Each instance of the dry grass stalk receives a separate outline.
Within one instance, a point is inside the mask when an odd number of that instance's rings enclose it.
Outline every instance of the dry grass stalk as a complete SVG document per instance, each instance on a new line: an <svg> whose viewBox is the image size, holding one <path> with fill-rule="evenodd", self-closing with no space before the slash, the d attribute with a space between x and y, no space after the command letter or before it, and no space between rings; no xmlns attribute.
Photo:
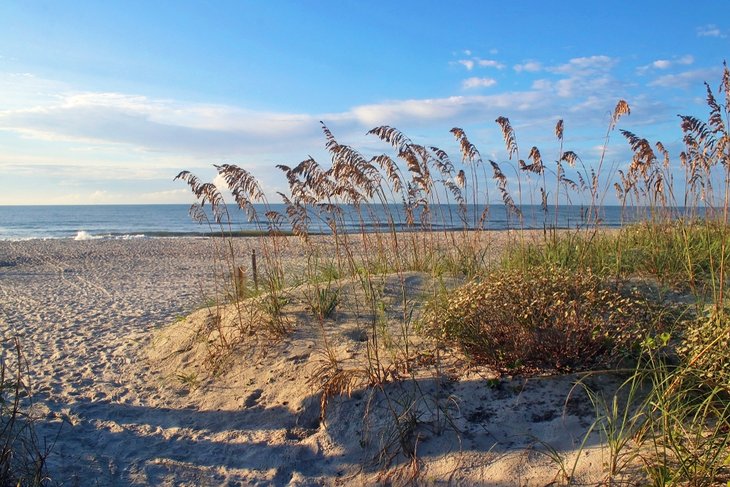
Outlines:
<svg viewBox="0 0 730 487"><path fill-rule="evenodd" d="M233 164L216 166L238 204L250 219L262 210L267 222L261 242L265 264L266 298L261 300L280 321L287 286L292 284L280 260L286 242L281 232L290 230L301 242L305 256L320 255L313 236L315 226L329 230L335 248L328 257L339 279L350 279L361 287L363 298L351 304L367 336L367 364L347 367L335 354L326 339L323 364L314 372L315 384L322 392L322 411L332 396L351 393L357 388L380 387L387 402L392 399L382 386L412 371L414 352L409 337L412 316L407 303L423 297L408 295L404 272L413 268L439 278L451 274L492 276L482 241L489 222L489 187L498 189L507 215L524 223L522 177L531 202L538 193L547 231L548 198L551 188L555 195L555 216L551 236L542 243L552 250L558 250L558 212L561 202L581 202L589 254L601 219L600 211L608 189L613 187L624 210L647 207L654 224L665 224L678 215L675 208L682 196L675 192L670 152L660 141L655 144L627 130L620 130L633 152L629 167L608 175L602 171L610 134L630 111L629 103L620 99L611 114L601 155L593 165L563 147L565 132L562 118L555 124L555 136L559 144L553 188L548 187L542 152L532 145L526 162L520 158L514 129L506 116L497 118L506 149L507 162L490 161L491 181L480 152L461 128L450 129L457 142L462 160L452 160L446 152L436 147L418 144L394 127L383 125L367 132L390 145L393 153L368 157L338 141L325 123L321 123L330 165L308 158L293 167L280 165L289 187L287 194L280 193L285 210L275 210L267 202L255 177ZM720 245L710 253L711 284L716 313L724 312L730 172L730 139L727 128L730 73L725 65L720 93L724 94L725 104L720 104L708 84L706 98L710 113L708 123L690 115L680 117L685 149L678 157L685 171L684 204L697 214L702 207L706 217L721 216ZM616 306L634 309L637 305L594 283L589 277L579 304L562 295L561 323L574 323L566 339L547 334L529 342L527 332L516 338L532 345L535 356L555 358L559 369L599 357L605 343L594 344L591 330L576 316L585 302L608 305L596 315L623 318ZM200 203L190 210L199 221L207 221L204 205L211 204L215 223L226 223L230 216L219 189L183 170L177 178L186 182ZM389 272L401 277L403 341L399 343L377 319L386 309L381 277ZM521 359L508 353L516 335L515 318L496 327L475 327L475 355L484 340L505 339L490 347L499 356L491 362L514 365ZM501 289L493 299L503 308L506 298L517 300L532 296L524 305L524 313L531 316L545 311L549 305L535 307L549 290L559 292L546 281L528 290L528 282ZM310 268L305 286L312 297L325 288L314 276L322 270ZM555 271L553 276L563 291L581 279ZM410 460L409 469L417 465L416 447L406 441L399 448ZM564 345L584 344L582 350L550 349L548 336ZM626 251L618 244L615 276L621 278ZM688 279L694 288L696 262L687 250ZM514 169L518 193L513 197L509 187L514 184L503 170ZM291 324L278 321L268 327L285 335ZM685 227L681 242L689 250L692 236ZM220 263L234 264L236 256L229 254ZM461 230L434 232L438 225ZM482 290L485 282L470 285L470 290ZM325 337L324 315L317 317ZM574 246L565 260L577 258ZM400 221L409 232L398 233ZM537 185L530 181L532 175L542 180ZM708 243L716 234L707 229ZM488 306L480 296L477 306ZM401 416L393 409L397 424ZM399 442L408 436L398 433ZM626 343L639 338L629 336Z"/></svg>

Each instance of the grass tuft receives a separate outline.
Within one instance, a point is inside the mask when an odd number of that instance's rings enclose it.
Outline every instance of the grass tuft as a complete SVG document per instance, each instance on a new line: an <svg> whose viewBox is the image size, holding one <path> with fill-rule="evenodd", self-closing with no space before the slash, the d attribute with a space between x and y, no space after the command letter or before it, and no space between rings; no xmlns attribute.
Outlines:
<svg viewBox="0 0 730 487"><path fill-rule="evenodd" d="M32 397L28 380L29 376L21 348L20 340L16 338L3 341L0 351L0 486L39 486L48 484L50 480L47 474L46 461L52 447L43 448L35 432L34 420L31 414L32 406Z"/></svg>
<svg viewBox="0 0 730 487"><path fill-rule="evenodd" d="M330 161L322 164L310 157L294 166L277 165L287 180L288 192L278 194L286 209L274 209L253 174L233 164L215 166L241 211L256 225L249 279L230 238L236 232L221 190L183 170L177 178L187 183L198 202L190 209L192 217L218 231L222 238L213 240L217 273L213 318L205 332L212 355L231 356L235 349L258 335L283 339L307 321L293 323L285 309L294 298L291 285L302 291L321 336L323 360L310 379L321 391L323 412L330 397L364 388L377 389L394 425L381 450L384 469L403 456L407 462L381 478L392 481L402 471L411 482L419 472L416 431L421 419L412 406L429 398L410 397L404 402L384 385L403 382L426 372L440 379L445 352L506 373L565 372L613 365L629 355L638 364L627 384L630 402L592 392L599 428L609 451L608 483L615 481L639 459L653 485L706 485L727 480L730 386L728 346L728 282L730 199L730 107L719 103L707 84L708 121L681 115L683 149L674 160L662 142L653 143L627 130L619 130L631 150L630 159L608 171L605 159L611 134L631 111L627 101L620 100L613 111L597 161L587 161L567 147L567 128L561 119L555 127L556 155L550 158L534 145L522 161L514 127L506 116L496 118L505 144L505 158L486 161L462 128L452 128L461 160L453 159L442 149L417 143L395 128L383 125L367 132L389 145L393 153L367 156L338 141L331 129L321 124ZM354 319L363 338L366 360L342 362L329 334L342 315ZM609 188L615 189L625 226L609 230L602 228L603 206ZM489 230L495 201L504 206L500 227L507 228L507 251L492 247ZM307 269L291 270L282 260L295 237ZM412 270L443 284L425 291L409 285ZM222 326L222 309L235 309L237 335ZM567 466L557 451L551 456L559 463L563 479L570 483L577 466ZM720 93L728 100L730 72L726 64ZM542 232L524 230L528 217L542 223ZM559 214L566 206L572 221L561 229ZM453 282L469 281L451 292ZM385 281L398 283L385 292Z"/></svg>

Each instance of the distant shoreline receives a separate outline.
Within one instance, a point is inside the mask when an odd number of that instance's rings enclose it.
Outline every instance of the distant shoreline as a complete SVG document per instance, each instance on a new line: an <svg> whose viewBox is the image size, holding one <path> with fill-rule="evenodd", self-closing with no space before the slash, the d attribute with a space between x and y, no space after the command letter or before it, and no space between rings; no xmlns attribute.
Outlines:
<svg viewBox="0 0 730 487"><path fill-rule="evenodd" d="M293 231L267 232L269 231L243 230L222 233L218 232L204 232L200 233L186 232L182 233L166 232L153 232L133 235L123 234L89 235L85 232L81 236L49 237L5 238L0 238L0 242L64 241L92 241L115 240L120 241L150 239L180 239L243 238L275 236L280 237L296 237ZM575 227L549 227L545 228L506 228L494 229L452 228L442 228L429 230L422 228L401 228L395 229L395 233L402 234L432 233L479 232L495 233L504 232L539 232L556 230L560 232L578 230L580 229ZM364 232L369 235L382 234L392 234L390 230L377 229ZM332 236L332 233L320 232L310 232L306 235L313 237L323 237ZM597 226L598 230L616 229L621 227L615 226ZM360 235L362 231L347 231L339 234Z"/></svg>
<svg viewBox="0 0 730 487"><path fill-rule="evenodd" d="M283 218L274 225L281 235L293 235L284 204L276 204L265 207L258 207L255 221L248 221L240 211L231 211L231 221L218 225L209 214L209 222L200 223L193 221L186 205L18 206L0 206L0 240L59 239L89 240L102 238L111 239L202 237L220 236L222 229L226 236L239 237L266 235L271 223L265 214L268 209L276 212ZM362 213L352 207L344 205L338 218L338 232L360 233L363 229L368 232L390 232L392 228L399 232L428 230L441 231L478 229L486 231L516 229L542 230L546 228L573 229L585 224L584 208L560 206L557 219L551 207L545 214L539 206L523 206L523 222L508 213L502 205L491 206L486 220L481 222L483 207L468 206L466 216L454 205L430 205L429 225L423 227L416 211L415 224L409 225L401 205L370 205L362 207ZM617 227L646 215L622 212L620 207L603 206L599 214L601 228ZM308 216L307 228L310 235L325 235L331 233L327 223L313 211Z"/></svg>

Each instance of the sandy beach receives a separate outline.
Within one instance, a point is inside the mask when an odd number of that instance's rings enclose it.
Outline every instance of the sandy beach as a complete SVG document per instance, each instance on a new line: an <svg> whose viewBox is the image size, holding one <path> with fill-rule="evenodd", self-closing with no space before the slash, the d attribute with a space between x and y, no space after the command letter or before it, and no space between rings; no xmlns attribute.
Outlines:
<svg viewBox="0 0 730 487"><path fill-rule="evenodd" d="M207 344L191 336L194 321L205 319L205 309L183 320L206 300L214 277L210 239L176 239L0 241L0 323L4 337L20 336L30 371L40 441L53 447L47 461L52 482L61 485L368 485L400 481L409 467L397 453L389 454L392 434L385 397L406 399L419 389L438 404L417 403L411 417L418 418L412 442L420 462L419 483L430 485L547 485L559 476L558 466L545 453L545 443L564 453L570 464L595 414L578 392L567 400L576 377L495 380L487 371L466 368L447 374L392 383L381 390L355 390L351 396L332 398L321 422L320 397L309 379L322 360L321 335L315 328L297 324L298 309L292 310L292 333L280 341L241 350L216 373L205 373L198 362ZM591 435L581 451L575 476L588 484L601 479L602 452L597 434ZM328 332L337 352L352 358L362 353L366 345L355 320L343 329ZM254 239L235 238L236 252L247 256ZM428 280L417 274L408 275L409 286L428 286Z"/></svg>

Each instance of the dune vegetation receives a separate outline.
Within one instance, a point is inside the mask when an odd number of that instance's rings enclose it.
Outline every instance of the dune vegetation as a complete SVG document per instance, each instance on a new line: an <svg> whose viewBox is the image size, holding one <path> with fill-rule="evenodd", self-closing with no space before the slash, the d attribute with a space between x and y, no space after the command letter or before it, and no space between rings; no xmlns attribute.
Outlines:
<svg viewBox="0 0 730 487"><path fill-rule="evenodd" d="M537 146L522 150L508 118L498 117L506 152L504 161L485 160L462 128L450 130L461 148L457 159L438 148L417 144L393 126L376 127L368 133L392 146L392 153L368 157L338 141L326 125L322 126L331 161L324 166L310 157L293 167L278 166L288 180L289 193L279 195L286 205L285 213L274 210L253 174L235 165L215 166L228 188L204 182L187 171L179 174L199 200L191 210L193 217L219 229L224 238L232 230L230 212L241 211L261 226L255 267L219 239L217 302L211 306L209 362L213 369L233 359L235 350L261 336L284 341L303 321L285 312L294 300L305 302L309 320L324 336L320 367L309 381L321 394L324 419L328 399L358 390L374 389L385 395L396 431L396 454L405 461L383 463L384 469L401 464L399 480L417 479L420 461L415 446L418 421L413 403L425 400L446 411L442 397L412 397L409 405L390 399L385 384L441 375L455 363L464 368L484 364L503 376L573 373L578 384L594 373L620 374L624 384L611 396L587 387L597 415L590 429L600 431L610 459L602 468L605 482L626 478L654 485L711 485L730 481L730 369L728 299L728 215L730 205L730 73L726 65L718 92L706 83L707 119L679 116L684 150L675 158L660 141L652 142L618 126L631 113L628 103L619 100L608 124L603 152L596 161L586 161L568 148L568 129L560 119L554 128L559 150L546 161ZM340 357L326 338L345 312L354 313L362 328L365 353L359 362ZM497 194L508 218L508 245L496 247L488 223L492 212L488 200ZM616 229L602 228L603 201L614 190L628 222ZM619 167L604 160L609 140L620 134L634 153L630 161ZM304 248L301 268L287 267L280 258L290 230ZM560 482L571 484L575 467L566 463L562 453L545 445L545 452L553 458ZM580 208L581 220L569 228L558 228L558 213L568 205ZM237 320L225 330L216 310L235 309ZM541 229L525 229L526 207L536 212ZM429 283L415 292L408 282L415 272ZM359 232L346 224L345 214L355 214ZM223 190L229 189L235 202L224 201ZM312 230L326 227L328 236Z"/></svg>
<svg viewBox="0 0 730 487"><path fill-rule="evenodd" d="M45 461L52 447L39 441L35 431L29 380L30 376L19 338L6 339L0 351L0 485L7 486L42 485L48 482Z"/></svg>

